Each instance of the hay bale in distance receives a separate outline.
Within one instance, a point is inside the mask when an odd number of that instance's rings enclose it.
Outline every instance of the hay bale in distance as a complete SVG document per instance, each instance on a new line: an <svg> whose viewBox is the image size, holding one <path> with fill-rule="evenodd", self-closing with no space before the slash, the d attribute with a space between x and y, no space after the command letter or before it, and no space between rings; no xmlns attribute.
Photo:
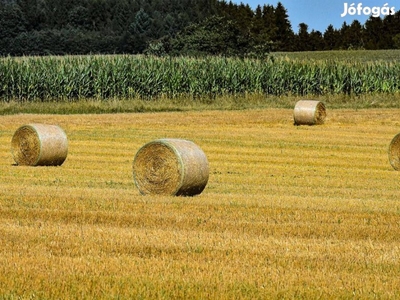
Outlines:
<svg viewBox="0 0 400 300"><path fill-rule="evenodd" d="M21 126L19 129L17 129L12 138L11 145L11 151L14 159L17 165L36 166L58 166L63 164L67 156L68 150L68 144L67 137L64 131L58 125L36 124L29 124Z"/></svg>
<svg viewBox="0 0 400 300"><path fill-rule="evenodd" d="M400 170L400 133L393 138L389 146L388 157L389 155L389 161L392 167L396 170Z"/></svg>
<svg viewBox="0 0 400 300"><path fill-rule="evenodd" d="M294 125L319 125L324 123L326 116L326 110L325 106L322 102L313 100L301 100L296 103L294 110Z"/></svg>
<svg viewBox="0 0 400 300"><path fill-rule="evenodd" d="M207 158L205 154L196 144L191 141L180 139L159 139L146 144L139 149L135 156L133 164L133 175L135 183L141 194L154 194L184 196L193 196L201 193L204 189L208 181L209 175L209 167Z"/></svg>

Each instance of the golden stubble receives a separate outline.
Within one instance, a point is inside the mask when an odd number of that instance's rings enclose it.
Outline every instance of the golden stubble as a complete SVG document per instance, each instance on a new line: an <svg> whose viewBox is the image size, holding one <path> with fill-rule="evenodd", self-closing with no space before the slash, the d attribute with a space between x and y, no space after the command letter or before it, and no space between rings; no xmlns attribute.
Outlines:
<svg viewBox="0 0 400 300"><path fill-rule="evenodd" d="M130 298L210 298L219 299L272 297L277 298L393 298L398 297L400 248L398 242L400 235L399 175L388 163L388 145L399 129L400 110L328 110L324 126L293 126L292 110L269 109L263 110L91 115L20 115L0 116L0 294L13 298ZM204 191L196 197L142 196L135 186L132 176L132 162L135 154L145 143L160 138L179 138L191 140L201 147L207 156L210 168L210 178ZM69 142L68 157L61 167L37 167L15 166L10 151L11 136L20 125L33 122L57 124L65 130Z"/></svg>

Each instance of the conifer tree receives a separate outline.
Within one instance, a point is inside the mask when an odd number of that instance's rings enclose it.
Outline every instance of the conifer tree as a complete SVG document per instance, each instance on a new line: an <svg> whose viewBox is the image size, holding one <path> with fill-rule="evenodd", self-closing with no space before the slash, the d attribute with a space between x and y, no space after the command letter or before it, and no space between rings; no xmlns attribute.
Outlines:
<svg viewBox="0 0 400 300"><path fill-rule="evenodd" d="M275 22L277 30L276 31L276 35L275 40L282 51L291 51L293 48L293 43L294 33L293 33L286 9L281 2L278 2L275 11Z"/></svg>

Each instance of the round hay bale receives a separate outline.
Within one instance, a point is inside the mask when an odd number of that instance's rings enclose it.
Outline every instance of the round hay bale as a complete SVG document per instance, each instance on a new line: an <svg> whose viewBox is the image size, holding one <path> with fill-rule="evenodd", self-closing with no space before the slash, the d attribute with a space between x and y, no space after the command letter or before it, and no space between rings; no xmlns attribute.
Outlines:
<svg viewBox="0 0 400 300"><path fill-rule="evenodd" d="M19 129L17 129L12 138L11 145L11 151L14 159L17 165L36 166L59 166L64 162L67 156L68 148L68 144L67 137L64 131L57 125L35 124L22 125Z"/></svg>
<svg viewBox="0 0 400 300"><path fill-rule="evenodd" d="M388 153L389 157L389 161L392 167L396 170L400 170L400 133L393 138L389 146L389 150Z"/></svg>
<svg viewBox="0 0 400 300"><path fill-rule="evenodd" d="M208 181L209 175L209 170L208 161L206 155L196 144L191 141L180 139L159 139L146 144L139 149L135 156L133 164L133 175L135 183L141 194L156 194L182 196L193 196L201 193L204 189Z"/></svg>
<svg viewBox="0 0 400 300"><path fill-rule="evenodd" d="M313 100L301 100L296 103L294 110L294 125L319 125L324 123L326 116L326 110L325 106L322 102Z"/></svg>

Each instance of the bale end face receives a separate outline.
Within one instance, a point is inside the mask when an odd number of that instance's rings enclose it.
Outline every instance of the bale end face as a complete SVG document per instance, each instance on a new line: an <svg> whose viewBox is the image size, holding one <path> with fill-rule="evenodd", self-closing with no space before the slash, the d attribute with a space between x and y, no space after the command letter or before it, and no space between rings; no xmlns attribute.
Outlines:
<svg viewBox="0 0 400 300"><path fill-rule="evenodd" d="M11 143L11 150L14 160L17 165L36 165L38 160L40 156L41 149L40 141L35 130L30 126L21 126L14 134Z"/></svg>
<svg viewBox="0 0 400 300"><path fill-rule="evenodd" d="M389 146L388 157L389 155L389 161L394 170L400 170L400 133L393 138Z"/></svg>
<svg viewBox="0 0 400 300"><path fill-rule="evenodd" d="M170 195L181 196L193 196L201 193L204 189L208 180L208 161L203 151L191 141L176 139L160 139L148 143L139 149L135 156L133 164L133 175L135 183L141 194L145 195L150 194Z"/></svg>

